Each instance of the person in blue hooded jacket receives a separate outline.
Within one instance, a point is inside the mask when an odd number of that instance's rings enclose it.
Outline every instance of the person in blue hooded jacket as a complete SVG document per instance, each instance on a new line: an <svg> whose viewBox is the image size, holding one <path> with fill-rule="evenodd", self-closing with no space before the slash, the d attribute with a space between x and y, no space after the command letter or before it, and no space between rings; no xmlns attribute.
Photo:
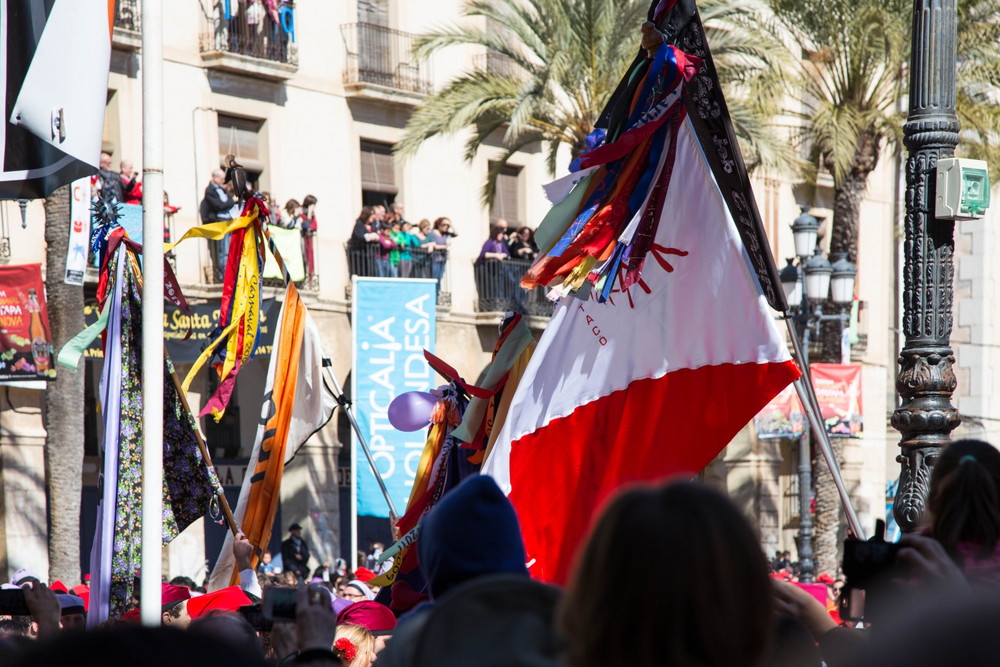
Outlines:
<svg viewBox="0 0 1000 667"><path fill-rule="evenodd" d="M562 593L556 588L531 580L525 564L525 551L515 510L491 476L473 474L449 493L429 512L421 525L418 543L419 561L431 600L403 616L392 639L378 658L379 667L434 665L438 667L473 665L480 667L521 664L528 658L533 665L557 665L562 647L552 629L556 605Z"/></svg>

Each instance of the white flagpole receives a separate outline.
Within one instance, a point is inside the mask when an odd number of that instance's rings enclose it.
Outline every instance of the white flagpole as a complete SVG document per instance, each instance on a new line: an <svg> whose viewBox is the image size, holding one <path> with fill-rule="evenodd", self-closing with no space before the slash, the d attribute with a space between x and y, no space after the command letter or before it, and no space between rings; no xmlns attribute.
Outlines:
<svg viewBox="0 0 1000 667"><path fill-rule="evenodd" d="M162 0L142 0L142 11L143 207L143 251L142 332L143 424L142 546L140 591L142 624L148 626L158 626L161 621L163 433L163 402L164 370L162 325L163 321L163 171Z"/></svg>

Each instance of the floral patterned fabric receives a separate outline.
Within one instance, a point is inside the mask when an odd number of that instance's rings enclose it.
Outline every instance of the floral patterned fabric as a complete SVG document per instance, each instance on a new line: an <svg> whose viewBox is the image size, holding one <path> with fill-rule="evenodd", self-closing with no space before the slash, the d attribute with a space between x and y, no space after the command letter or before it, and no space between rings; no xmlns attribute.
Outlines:
<svg viewBox="0 0 1000 667"><path fill-rule="evenodd" d="M137 579L141 564L142 461L142 418L143 404L141 363L142 349L141 296L137 280L132 269L136 265L131 252L121 248L118 258L129 257L130 264L123 273L121 320L121 343L122 359L120 421L118 444L118 478L115 508L115 532L112 553L110 600L110 615L115 618L128 610L137 591ZM174 369L170 361L165 359L163 447L163 544L168 543L194 521L206 514L220 484L214 470L207 465L198 447L193 417L185 409L171 375Z"/></svg>

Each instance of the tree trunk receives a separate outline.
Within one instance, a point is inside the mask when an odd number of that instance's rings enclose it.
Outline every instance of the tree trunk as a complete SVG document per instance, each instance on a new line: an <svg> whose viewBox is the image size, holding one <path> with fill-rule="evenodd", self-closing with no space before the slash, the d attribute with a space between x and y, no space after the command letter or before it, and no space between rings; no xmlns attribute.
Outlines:
<svg viewBox="0 0 1000 667"><path fill-rule="evenodd" d="M857 264L858 234L861 202L865 192L868 177L878 164L879 148L877 141L869 134L862 134L855 152L852 168L834 187L834 215L831 233L830 253L846 253L851 262ZM836 573L842 530L840 499L827 464L816 447L813 464L815 496L814 532L814 545L816 573ZM841 362L841 324L831 321L823 323L820 336L821 348L817 361L837 363ZM838 438L830 438L838 464L842 464L843 441ZM834 314L841 308L829 301L824 307L825 313Z"/></svg>
<svg viewBox="0 0 1000 667"><path fill-rule="evenodd" d="M49 522L49 581L58 579L70 586L80 583L80 520L84 447L84 366L82 362L75 371L64 367L57 368L57 380L49 383L45 397L44 424L47 434L45 460ZM63 345L84 328L83 305L83 287L64 283L70 227L70 186L63 186L46 198L45 208L46 274L45 284L51 337L55 356Z"/></svg>
<svg viewBox="0 0 1000 667"><path fill-rule="evenodd" d="M842 537L841 506L840 499L829 468L821 453L818 445L814 445L814 454L812 463L815 488L814 535L813 545L817 576L824 573L835 575L839 561L839 549ZM836 460L842 465L843 440L839 438L830 438Z"/></svg>

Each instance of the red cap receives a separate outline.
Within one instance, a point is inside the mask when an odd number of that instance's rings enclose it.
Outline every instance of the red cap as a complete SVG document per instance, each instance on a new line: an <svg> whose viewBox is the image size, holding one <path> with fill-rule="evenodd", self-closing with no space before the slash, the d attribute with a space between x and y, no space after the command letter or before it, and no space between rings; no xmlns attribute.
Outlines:
<svg viewBox="0 0 1000 667"><path fill-rule="evenodd" d="M831 585L834 583L834 578L828 573L822 573L817 578L817 582L820 583Z"/></svg>
<svg viewBox="0 0 1000 667"><path fill-rule="evenodd" d="M72 589L72 593L84 600L84 606L85 610L89 610L89 605L90 589L87 585L80 584Z"/></svg>
<svg viewBox="0 0 1000 667"><path fill-rule="evenodd" d="M371 632L393 630L396 626L396 617L388 607L377 602L364 600L352 604L344 608L337 616L337 625L344 624L355 625L363 627Z"/></svg>
<svg viewBox="0 0 1000 667"><path fill-rule="evenodd" d="M364 567L358 567L354 573L355 578L363 582L366 582L378 576L372 571Z"/></svg>
<svg viewBox="0 0 1000 667"><path fill-rule="evenodd" d="M190 599L187 606L188 613L192 619L220 612L226 613L233 612L244 606L254 604L251 600L239 586L232 586Z"/></svg>
<svg viewBox="0 0 1000 667"><path fill-rule="evenodd" d="M59 580L54 580L49 586L50 589L56 592L64 593L65 594L69 592L65 584Z"/></svg>
<svg viewBox="0 0 1000 667"><path fill-rule="evenodd" d="M168 583L163 583L161 590L161 606L166 607L180 601L186 600L191 598L190 590L186 587L173 585Z"/></svg>

